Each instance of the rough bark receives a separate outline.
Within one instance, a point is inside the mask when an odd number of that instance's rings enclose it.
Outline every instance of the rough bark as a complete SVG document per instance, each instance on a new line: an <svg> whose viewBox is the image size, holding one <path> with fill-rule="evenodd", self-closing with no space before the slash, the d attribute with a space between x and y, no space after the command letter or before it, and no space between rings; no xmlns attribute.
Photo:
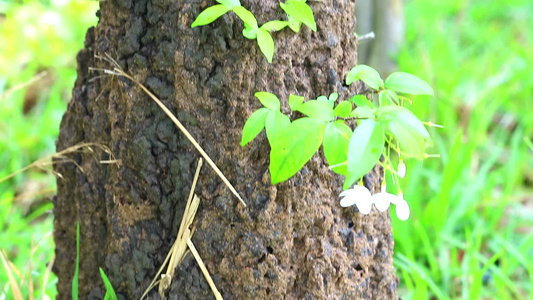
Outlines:
<svg viewBox="0 0 533 300"><path fill-rule="evenodd" d="M105 293L97 267L105 270L121 299L138 299L159 268L176 237L199 154L157 106L133 83L123 78L109 77L90 80L99 74L87 71L89 67L112 68L108 63L94 58L94 54L109 53L128 72L154 92L180 119L246 200L248 207L243 207L208 166L203 167L196 192L202 199L195 223L194 243L225 299L396 299L397 281L392 263L393 240L389 214L374 212L364 218L355 208L343 209L337 203L343 180L329 171L320 152L298 174L286 182L271 187L268 169L269 147L264 133L244 148L240 147L241 130L247 117L261 105L252 95L257 91L268 91L281 96L284 111L288 112L287 97L291 93L313 98L333 92L346 93L347 89L342 83L347 72L356 62L353 1L310 2L319 28L315 34L304 26L299 34L286 30L274 34L276 49L273 63L269 65L254 42L241 37L242 23L230 12L209 26L191 29L190 25L197 14L215 1L117 0L101 2L99 26L88 31L84 49L78 56L78 76L71 101L61 124L58 151L81 142L99 142L109 147L122 162L120 166L100 164L94 155L80 153L72 157L83 169L67 163L55 167L64 177L58 181L58 193L55 205L55 236L57 261L53 271L59 276L58 289L60 299L69 299L75 259L76 221L81 223L80 299L102 298ZM178 269L169 292L170 299L213 299L211 292L192 255L188 255ZM277 1L240 1L257 16L259 24L284 17ZM367 186L377 192L382 175L377 167L366 179ZM149 299L160 299L154 290Z"/></svg>

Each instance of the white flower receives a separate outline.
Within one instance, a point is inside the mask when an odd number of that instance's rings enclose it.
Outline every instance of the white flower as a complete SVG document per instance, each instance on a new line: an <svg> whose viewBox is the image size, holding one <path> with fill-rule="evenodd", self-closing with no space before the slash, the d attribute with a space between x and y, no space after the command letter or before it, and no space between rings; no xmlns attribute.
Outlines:
<svg viewBox="0 0 533 300"><path fill-rule="evenodd" d="M387 210L392 202L396 207L396 214L399 219L404 221L408 219L410 214L409 204L403 199L403 193L397 196L386 192L382 192L376 194L372 196L372 201L375 205L378 210L382 212Z"/></svg>
<svg viewBox="0 0 533 300"><path fill-rule="evenodd" d="M398 176L403 179L406 173L406 166L402 159L400 160L398 164L397 170Z"/></svg>
<svg viewBox="0 0 533 300"><path fill-rule="evenodd" d="M386 211L389 207L391 202L391 196L395 196L391 194L383 192L375 194L372 197L372 201L378 210L378 211L382 212Z"/></svg>
<svg viewBox="0 0 533 300"><path fill-rule="evenodd" d="M347 207L351 206L355 204L360 212L365 215L370 213L372 205L371 195L369 190L363 186L356 186L343 192L338 196L345 197L341 199L340 204L343 207Z"/></svg>
<svg viewBox="0 0 533 300"><path fill-rule="evenodd" d="M361 213L366 215L370 213L373 204L375 205L378 211L383 212L389 208L391 203L397 206L395 210L398 218L404 221L408 219L410 214L409 204L403 199L403 193L397 196L384 191L373 195L371 195L369 190L362 186L356 186L353 188L342 192L339 196L343 197L340 202L341 207L348 207L354 205L356 205L358 209Z"/></svg>
<svg viewBox="0 0 533 300"><path fill-rule="evenodd" d="M396 212L397 216L400 220L404 221L408 219L410 215L410 209L408 204L403 198L403 194L402 195L401 192L399 196L395 196L394 199L391 199L391 203L395 204L396 208Z"/></svg>

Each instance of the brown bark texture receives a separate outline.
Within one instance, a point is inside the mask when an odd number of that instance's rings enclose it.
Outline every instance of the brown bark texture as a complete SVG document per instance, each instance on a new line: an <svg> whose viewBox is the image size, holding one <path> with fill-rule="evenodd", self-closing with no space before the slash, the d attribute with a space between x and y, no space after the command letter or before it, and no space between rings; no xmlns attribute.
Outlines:
<svg viewBox="0 0 533 300"><path fill-rule="evenodd" d="M293 178L275 186L270 185L268 142L264 133L244 148L240 146L241 132L246 119L261 105L253 95L258 91L272 92L280 97L284 112L289 113L287 100L290 93L304 96L309 99L335 92L345 95L356 91L343 85L344 77L356 61L354 1L310 1L318 27L317 33L304 26L298 35L287 29L273 34L276 50L273 63L269 65L255 42L242 37L243 24L232 12L228 13L210 25L192 29L190 25L202 10L217 3L213 0L111 0L101 2L99 26L88 30L84 49L78 54L78 77L68 109L62 120L57 151L82 142L97 142L108 146L121 164L101 164L99 160L110 159L106 153L79 153L71 157L81 168L72 163L60 163L55 168L64 178L58 179L54 231L57 259L53 270L58 276L59 299L70 299L76 254L76 221L81 224L79 289L80 299L102 299L105 292L98 268L104 268L120 299L138 299L157 272L176 237L198 159L199 153L152 100L135 84L124 78L108 76L96 78L100 74L89 71L89 67L113 69L110 64L93 56L107 53L114 57L124 70L143 83L173 111L233 184L248 204L245 209L205 163L196 190L201 202L194 224L195 230L192 240L224 299L396 299L397 280L392 263L393 239L389 214L375 212L363 217L355 208L341 209L337 195L342 191L342 178L329 171L321 150ZM177 270L168 294L168 299L210 299L214 298L192 255L188 254ZM242 4L256 15L259 24L285 17L278 1L242 0ZM377 168L365 177L365 183L374 193L379 190L382 172ZM155 288L147 298L160 299Z"/></svg>

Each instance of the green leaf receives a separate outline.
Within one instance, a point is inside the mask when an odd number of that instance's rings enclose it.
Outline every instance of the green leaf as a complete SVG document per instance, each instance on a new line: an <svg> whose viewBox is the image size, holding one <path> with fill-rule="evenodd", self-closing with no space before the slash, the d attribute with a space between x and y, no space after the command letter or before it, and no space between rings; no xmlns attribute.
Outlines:
<svg viewBox="0 0 533 300"><path fill-rule="evenodd" d="M383 104L384 103L398 104L399 103L399 99L397 93L392 90L386 89L380 92L379 91L380 97L385 97L386 102L382 102L382 103L382 105L386 105L387 104Z"/></svg>
<svg viewBox="0 0 533 300"><path fill-rule="evenodd" d="M352 111L352 103L348 101L342 101L335 107L334 112L334 116L340 117L343 118L348 118L350 115Z"/></svg>
<svg viewBox="0 0 533 300"><path fill-rule="evenodd" d="M308 116L309 117L327 122L332 120L334 116L333 109L329 103L321 101L315 100L310 100L298 106L296 110Z"/></svg>
<svg viewBox="0 0 533 300"><path fill-rule="evenodd" d="M289 104L290 108L292 111L296 110L297 107L302 104L305 98L303 96L299 96L290 94L289 99Z"/></svg>
<svg viewBox="0 0 533 300"><path fill-rule="evenodd" d="M99 268L102 280L103 280L106 291L105 298L103 299L116 300L117 300L117 298L116 294L112 285L102 268Z"/></svg>
<svg viewBox="0 0 533 300"><path fill-rule="evenodd" d="M425 127L419 119L408 109L404 107L398 106L390 105L388 106L383 106L378 109L378 114L382 117L384 121L395 121L401 123L403 127L409 128L416 134L426 139L430 138L429 134Z"/></svg>
<svg viewBox="0 0 533 300"><path fill-rule="evenodd" d="M302 23L291 16L289 15L288 19L289 23L289 26L292 31L296 33L299 33L301 26Z"/></svg>
<svg viewBox="0 0 533 300"><path fill-rule="evenodd" d="M331 102L335 102L338 98L339 97L338 93L332 93L331 95L330 93L329 100Z"/></svg>
<svg viewBox="0 0 533 300"><path fill-rule="evenodd" d="M298 21L303 23L313 30L315 32L317 31L317 27L315 21L312 9L306 3L292 0L289 0L285 3L280 3L280 5L287 14L292 17Z"/></svg>
<svg viewBox="0 0 533 300"><path fill-rule="evenodd" d="M322 95L318 97L317 98L316 100L324 102L329 102L329 100L326 96Z"/></svg>
<svg viewBox="0 0 533 300"><path fill-rule="evenodd" d="M424 159L424 156L426 144L426 140L418 135L414 134L410 129L402 126L395 122L389 122L387 128L395 137L398 141L400 145L402 156L411 157L421 160Z"/></svg>
<svg viewBox="0 0 533 300"><path fill-rule="evenodd" d="M402 72L394 72L388 76L385 82L385 88L393 90L399 93L409 94L416 95L427 95L434 96L434 92L431 86L423 80L418 77L408 73Z"/></svg>
<svg viewBox="0 0 533 300"><path fill-rule="evenodd" d="M332 101L327 97L323 95L322 95L320 96L316 99L316 100L320 102L327 103L332 109L334 106L334 101Z"/></svg>
<svg viewBox="0 0 533 300"><path fill-rule="evenodd" d="M257 92L254 94L256 98L257 97L263 106L272 110L280 110L280 102L277 96L271 93L265 92Z"/></svg>
<svg viewBox="0 0 533 300"><path fill-rule="evenodd" d="M358 107L362 107L363 106L367 107L374 108L374 105L370 100L369 101L365 95L355 95L349 100L353 103Z"/></svg>
<svg viewBox="0 0 533 300"><path fill-rule="evenodd" d="M399 142L401 150L404 155L412 156L418 159L423 159L424 157L426 141L430 139L429 134L420 120L406 108L397 106L383 106L378 110L385 125L387 130L391 132Z"/></svg>
<svg viewBox="0 0 533 300"><path fill-rule="evenodd" d="M361 118L374 118L375 111L376 110L367 106L359 106L361 107L356 107L356 109L351 112L350 117Z"/></svg>
<svg viewBox="0 0 533 300"><path fill-rule="evenodd" d="M191 28L196 28L194 27L206 25L211 23L230 10L229 9L229 8L222 4L218 4L207 8L199 14L195 21L192 23Z"/></svg>
<svg viewBox="0 0 533 300"><path fill-rule="evenodd" d="M379 90L384 84L378 72L374 69L366 65L358 65L350 70L347 75L346 84L349 85L357 80L361 80L374 90Z"/></svg>
<svg viewBox="0 0 533 300"><path fill-rule="evenodd" d="M268 31L263 29L259 29L257 32L257 40L259 47L261 51L264 55L269 63L271 63L273 58L275 45L274 47L274 41L272 37Z"/></svg>
<svg viewBox="0 0 533 300"><path fill-rule="evenodd" d="M273 185L288 179L298 172L311 158L317 151L322 143L324 131L326 125L324 122L310 118L300 118L292 123L287 127L283 131L273 145L270 155L270 165L271 181Z"/></svg>
<svg viewBox="0 0 533 300"><path fill-rule="evenodd" d="M281 31L281 30L289 25L289 22L285 21L275 20L274 21L270 21L262 25L260 28L265 30L268 31Z"/></svg>
<svg viewBox="0 0 533 300"><path fill-rule="evenodd" d="M248 39L255 40L257 37L257 32L258 30L259 29L250 27L249 25L245 23L244 26L242 33L244 37L245 37Z"/></svg>
<svg viewBox="0 0 533 300"><path fill-rule="evenodd" d="M266 118L265 126L267 137L271 146L278 140L279 136L285 128L290 125L290 121L289 117L285 115L278 110L271 110L268 114Z"/></svg>
<svg viewBox="0 0 533 300"><path fill-rule="evenodd" d="M241 4L239 0L216 0L217 2L222 4L228 8L231 9L234 7L239 6L241 6Z"/></svg>
<svg viewBox="0 0 533 300"><path fill-rule="evenodd" d="M348 164L347 168L348 174L346 177L343 187L345 190L351 187L359 179L373 169L382 154L384 143L384 130L382 124L379 123L371 119L361 121L359 125L352 134L348 148Z"/></svg>
<svg viewBox="0 0 533 300"><path fill-rule="evenodd" d="M324 154L329 165L332 166L347 162L348 147L352 133L351 128L345 124L343 120L339 120L327 124L325 131L323 144ZM345 164L332 168L332 171L342 175L347 175L347 165Z"/></svg>
<svg viewBox="0 0 533 300"><path fill-rule="evenodd" d="M237 7L233 7L233 10L238 17L246 24L250 27L257 30L258 26L257 21L254 15L249 11L245 8L241 6L235 6Z"/></svg>
<svg viewBox="0 0 533 300"><path fill-rule="evenodd" d="M271 110L267 108L260 108L250 115L244 126L242 134L241 146L243 147L252 140L262 131L265 126L267 115Z"/></svg>

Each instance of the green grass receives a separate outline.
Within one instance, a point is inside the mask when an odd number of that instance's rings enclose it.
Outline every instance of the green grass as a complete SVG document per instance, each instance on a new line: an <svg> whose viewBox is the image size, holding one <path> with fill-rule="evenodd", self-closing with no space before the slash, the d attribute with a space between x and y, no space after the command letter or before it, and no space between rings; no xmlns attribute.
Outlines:
<svg viewBox="0 0 533 300"><path fill-rule="evenodd" d="M72 299L75 300L79 300L78 296L79 276L79 272L80 250L80 226L79 222L77 222L76 231L77 232L76 237L76 260L74 273L72 281Z"/></svg>
<svg viewBox="0 0 533 300"><path fill-rule="evenodd" d="M530 70L533 65L533 5L530 0L492 1L475 0L465 1L412 0L407 2L407 33L405 45L398 58L400 69L428 80L437 92L435 99L419 97L411 108L420 118L444 125L444 129L430 128L435 147L428 149L441 155L441 159L407 162L407 176L402 184L405 196L411 207L411 218L404 222L393 218L396 247L395 263L400 277L400 294L403 299L533 299L533 236L531 232L533 225L533 144L533 74ZM65 110L76 75L76 52L82 48L86 28L96 23L97 2L28 1L0 3L0 46L0 179L37 159L54 152L61 116ZM42 200L44 196L29 196L19 200L12 200L23 192L55 190L55 179L50 174L35 171L27 172L0 184L0 246L24 277L23 281L15 274L26 299L28 295L28 265L31 261L35 297L41 297L42 281L53 252L51 203ZM6 272L0 271L0 297L12 298ZM35 105L27 114L22 113L26 94L36 90ZM43 70L52 76L42 79L30 88L13 89L28 82ZM47 297L56 298L55 279L53 275L44 288ZM32 236L37 244L31 256Z"/></svg>
<svg viewBox="0 0 533 300"><path fill-rule="evenodd" d="M444 1L414 0L407 3L407 38L399 59L399 68L429 80L437 93L436 99L419 98L412 108L419 117L444 125L444 129L432 129L434 152L441 154L441 159L407 163L407 177L403 183L406 199L411 207L412 217L409 222L393 221L396 245L395 263L400 277L402 299L533 299L533 239L531 228L533 224L533 164L532 153L524 139L529 140L533 135L533 76L529 68L533 65L533 27L530 21L533 16L533 3L527 0L505 1ZM491 278L483 285L483 276Z"/></svg>
<svg viewBox="0 0 533 300"><path fill-rule="evenodd" d="M55 152L55 143L59 130L59 124L69 99L76 76L76 53L82 48L86 30L89 26L97 24L95 13L99 2L87 1L34 1L0 1L0 77L0 179L40 158ZM55 287L57 280L53 274L44 287L42 285L48 263L54 255L54 243L51 235L53 222L52 205L47 199L53 195L55 188L55 177L39 170L29 171L0 184L0 250L5 249L8 258L23 277L15 275L24 297L28 299L29 287L29 276L33 277L34 297L49 296L52 300L57 293ZM12 298L6 272L0 270L0 297ZM32 237L36 245L32 254ZM39 77L40 72L46 72L47 76ZM30 110L24 113L25 104ZM33 79L37 79L34 84L29 84ZM29 265L31 261L31 275Z"/></svg>

